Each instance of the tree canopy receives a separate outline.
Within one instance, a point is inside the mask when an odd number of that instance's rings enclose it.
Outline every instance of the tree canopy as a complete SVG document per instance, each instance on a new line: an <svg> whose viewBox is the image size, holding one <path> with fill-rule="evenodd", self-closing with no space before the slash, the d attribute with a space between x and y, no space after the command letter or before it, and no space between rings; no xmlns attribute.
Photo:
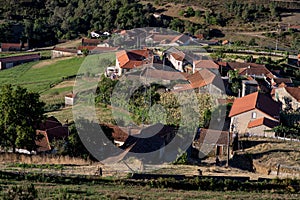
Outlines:
<svg viewBox="0 0 300 200"><path fill-rule="evenodd" d="M35 140L37 139L36 130L35 130L39 123L43 119L44 109L44 103L39 100L39 94L27 91L28 90L19 86L15 87L11 85L5 85L0 88L0 147L6 149L11 149L15 152L16 148L24 148L30 151L35 150L36 148Z"/></svg>

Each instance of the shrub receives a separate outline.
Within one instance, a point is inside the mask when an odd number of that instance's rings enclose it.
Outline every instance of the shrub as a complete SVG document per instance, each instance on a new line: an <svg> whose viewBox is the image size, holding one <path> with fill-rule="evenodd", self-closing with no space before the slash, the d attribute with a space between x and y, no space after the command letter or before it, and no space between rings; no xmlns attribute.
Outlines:
<svg viewBox="0 0 300 200"><path fill-rule="evenodd" d="M7 195L5 195L4 199L9 200L13 199L26 200L32 200L37 199L38 195L37 191L34 186L35 185L31 184L27 186L13 186L10 188L9 189Z"/></svg>
<svg viewBox="0 0 300 200"><path fill-rule="evenodd" d="M184 153L174 161L174 164L188 164L188 156L186 152Z"/></svg>

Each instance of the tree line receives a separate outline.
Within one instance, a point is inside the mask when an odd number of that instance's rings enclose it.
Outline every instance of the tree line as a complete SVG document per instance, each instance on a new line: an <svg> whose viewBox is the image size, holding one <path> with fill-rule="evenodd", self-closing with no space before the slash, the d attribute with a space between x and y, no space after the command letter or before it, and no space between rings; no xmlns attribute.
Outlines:
<svg viewBox="0 0 300 200"><path fill-rule="evenodd" d="M178 19L174 19L171 17L167 17L158 19L153 16L155 9L150 3L145 5L133 0L113 0L109 1L95 0L60 0L54 1L50 0L28 1L23 0L17 1L13 0L0 0L0 21L0 42L25 42L29 41L31 47L49 46L55 44L61 39L73 39L88 34L91 30L107 31L111 31L115 29L130 29L139 27L158 26L166 28L171 28L175 30L184 31L185 27L193 27L193 23L185 25L183 21Z"/></svg>

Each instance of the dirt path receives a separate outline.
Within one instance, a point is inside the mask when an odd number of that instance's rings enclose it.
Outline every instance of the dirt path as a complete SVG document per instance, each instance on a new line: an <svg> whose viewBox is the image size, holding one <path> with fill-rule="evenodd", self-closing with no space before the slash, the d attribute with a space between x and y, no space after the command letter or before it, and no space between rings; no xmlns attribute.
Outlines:
<svg viewBox="0 0 300 200"><path fill-rule="evenodd" d="M58 58L54 59L44 60L40 62L35 65L34 65L31 67L35 69L37 68L41 68L47 66L51 64L54 64L59 61L64 60L70 59L74 57L64 57L62 58Z"/></svg>

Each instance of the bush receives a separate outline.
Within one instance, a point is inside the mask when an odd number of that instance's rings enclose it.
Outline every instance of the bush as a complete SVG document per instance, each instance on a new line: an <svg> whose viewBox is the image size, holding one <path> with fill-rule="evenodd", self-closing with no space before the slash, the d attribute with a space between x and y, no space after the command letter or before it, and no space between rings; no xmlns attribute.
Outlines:
<svg viewBox="0 0 300 200"><path fill-rule="evenodd" d="M7 194L5 195L4 199L7 200L15 199L22 200L32 200L37 199L38 195L37 191L34 186L35 185L31 184L27 186L13 186L10 188L9 189Z"/></svg>
<svg viewBox="0 0 300 200"><path fill-rule="evenodd" d="M188 164L188 157L186 152L184 153L179 157L175 160L173 164Z"/></svg>

